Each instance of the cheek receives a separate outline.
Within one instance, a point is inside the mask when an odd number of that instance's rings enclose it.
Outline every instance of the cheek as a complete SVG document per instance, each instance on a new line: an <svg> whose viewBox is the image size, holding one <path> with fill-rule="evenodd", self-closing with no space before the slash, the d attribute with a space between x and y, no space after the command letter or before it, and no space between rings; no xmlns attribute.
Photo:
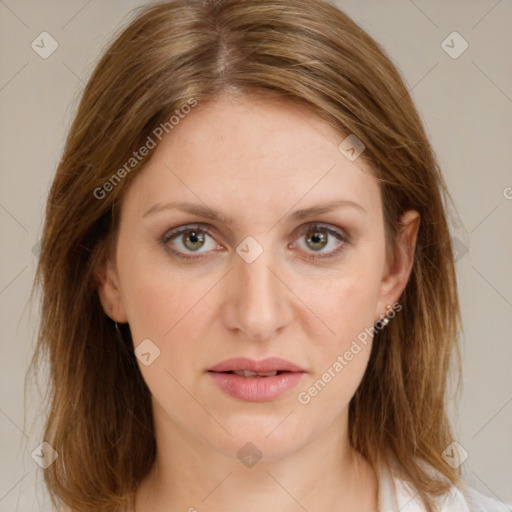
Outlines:
<svg viewBox="0 0 512 512"><path fill-rule="evenodd" d="M316 338L320 334L322 339L340 348L349 340L362 330L373 325L375 308L378 301L380 278L376 265L363 260L352 268L346 268L336 274L326 275L319 279L315 279L313 288L310 280L303 283L297 282L297 287L306 299L304 301L314 314L311 320L317 319L314 331L311 325L311 333L316 332ZM318 330L318 321L325 328Z"/></svg>
<svg viewBox="0 0 512 512"><path fill-rule="evenodd" d="M334 333L322 330L327 333L314 339L311 351L314 356L311 375L297 391L295 399L300 411L309 418L317 417L315 429L319 432L327 428L346 410L360 383L366 370L372 347L372 331L375 294L353 283L340 280L336 289L328 301L318 299L317 308L320 312L320 304L324 303L323 320Z"/></svg>
<svg viewBox="0 0 512 512"><path fill-rule="evenodd" d="M162 355L166 349L170 339L175 339L176 335L194 313L194 303L199 300L197 286L194 286L193 275L179 270L171 264L163 248L141 244L130 244L137 234L121 233L118 245L118 269L119 279L122 284L121 291L121 299L129 323L134 345L136 349L144 340L150 340ZM176 351L184 351L179 357L186 357L185 347L188 345L181 340L176 345ZM160 365L163 359L159 357L154 361Z"/></svg>
<svg viewBox="0 0 512 512"><path fill-rule="evenodd" d="M135 258L126 268L126 275L130 277L125 280L122 299L125 307L135 345L142 339L147 338L162 339L164 334L170 330L176 321L176 316L187 302L187 288L185 283L181 282L179 275L175 275L172 280L166 278L154 268L148 265L137 267Z"/></svg>
<svg viewBox="0 0 512 512"><path fill-rule="evenodd" d="M314 356L311 378L302 387L297 397L299 403L307 408L309 413L318 408L318 414L326 414L326 422L346 406L357 389L366 369L372 346L372 330L380 282L379 263L374 257L362 258L335 275L325 276L319 280L315 280L315 287L309 289L305 302L314 314L309 316L309 337L312 341L311 352ZM306 293L306 288L301 288L301 293Z"/></svg>
<svg viewBox="0 0 512 512"><path fill-rule="evenodd" d="M135 348L147 347L138 354L149 353L146 366L143 358L139 356L138 363L143 377L155 400L179 423L182 417L201 415L201 408L193 408L195 403L184 390L183 386L195 393L192 378L201 366L200 359L203 352L199 344L202 337L198 335L206 312L204 308L208 301L206 292L215 284L209 279L195 277L193 272L185 272L161 258L157 262L142 251L137 255L134 250L119 268L120 279L124 279L123 300Z"/></svg>
<svg viewBox="0 0 512 512"><path fill-rule="evenodd" d="M195 386L195 380L205 366L205 361L216 360L209 353L210 347L206 345L209 327L215 320L215 305L212 301L219 297L216 288L224 273L213 272L205 266L194 271L182 268L174 262L169 261L166 254L155 255L155 249L137 251L132 248L130 255L119 267L120 278L124 284L122 297L134 344L136 348L145 340L150 340L157 356L150 366L139 365L149 387L156 391L160 389L168 389L170 382L174 387L170 373L180 382Z"/></svg>

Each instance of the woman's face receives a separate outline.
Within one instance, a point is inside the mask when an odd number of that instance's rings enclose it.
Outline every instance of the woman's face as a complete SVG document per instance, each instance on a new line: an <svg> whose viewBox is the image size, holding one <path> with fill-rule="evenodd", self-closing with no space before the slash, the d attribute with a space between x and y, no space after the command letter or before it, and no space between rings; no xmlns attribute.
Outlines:
<svg viewBox="0 0 512 512"><path fill-rule="evenodd" d="M346 436L348 405L365 372L372 344L370 327L398 299L407 281L412 256L392 265L386 258L383 216L379 187L360 157L353 161L337 148L343 139L313 113L276 101L247 99L229 100L225 96L211 103L200 105L178 123L155 151L147 167L136 177L124 197L115 259L105 268L99 290L106 312L117 321L129 323L142 374L151 392L157 432L166 431L188 441L234 457L255 449L254 455L268 460L283 457L334 431ZM415 244L412 222L403 247ZM267 376L244 372L280 372Z"/></svg>

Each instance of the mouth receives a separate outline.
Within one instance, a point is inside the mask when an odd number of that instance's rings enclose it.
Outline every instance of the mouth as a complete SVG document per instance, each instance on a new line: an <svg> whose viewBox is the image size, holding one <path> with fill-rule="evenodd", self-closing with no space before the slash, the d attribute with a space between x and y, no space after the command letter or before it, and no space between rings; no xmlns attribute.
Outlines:
<svg viewBox="0 0 512 512"><path fill-rule="evenodd" d="M242 357L226 360L212 367L207 371L223 373L235 373L240 372L251 375L243 375L246 376L254 376L253 374L264 376L272 376L275 372L279 373L288 372L306 372L303 368L291 362L281 358L275 357L270 357L260 360L256 360Z"/></svg>
<svg viewBox="0 0 512 512"><path fill-rule="evenodd" d="M220 389L226 394L239 400L253 402L260 402L273 401L296 386L306 371L297 365L279 358L269 358L259 361L243 358L238 358L225 361L211 368L207 372Z"/></svg>
<svg viewBox="0 0 512 512"><path fill-rule="evenodd" d="M221 373L237 375L243 377L262 377L260 378L273 377L279 375L283 373L291 373L284 371L278 370L267 372L255 372L247 370L235 370L237 371L217 372L214 373Z"/></svg>

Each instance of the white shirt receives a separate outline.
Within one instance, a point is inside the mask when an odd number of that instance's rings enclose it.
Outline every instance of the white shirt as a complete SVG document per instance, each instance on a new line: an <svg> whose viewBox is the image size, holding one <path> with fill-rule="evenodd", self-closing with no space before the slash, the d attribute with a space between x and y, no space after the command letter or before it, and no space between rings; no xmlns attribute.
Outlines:
<svg viewBox="0 0 512 512"><path fill-rule="evenodd" d="M396 469L396 462L392 461L378 469L377 473L379 489L378 493L379 507L379 512L425 512L425 508L417 492L411 489L398 475ZM444 496L437 501L440 512L512 512L512 505L504 503L496 499L489 497L462 483L459 488L454 487Z"/></svg>

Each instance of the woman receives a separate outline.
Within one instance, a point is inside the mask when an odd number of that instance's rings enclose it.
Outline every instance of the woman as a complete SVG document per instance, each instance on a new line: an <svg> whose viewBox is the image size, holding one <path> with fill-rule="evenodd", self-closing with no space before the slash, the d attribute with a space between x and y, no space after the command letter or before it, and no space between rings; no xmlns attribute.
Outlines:
<svg viewBox="0 0 512 512"><path fill-rule="evenodd" d="M452 360L458 364L456 338L460 320L452 251L443 200L450 198L420 119L397 70L375 41L343 13L325 1L255 0L231 1L180 0L146 5L108 48L87 84L49 196L38 274L43 293L41 329L32 367L47 356L51 375L49 413L44 438L58 455L43 473L54 505L72 511L268 510L275 511L428 511L507 510L504 505L465 486L460 479L460 457L446 413L444 396Z"/></svg>

